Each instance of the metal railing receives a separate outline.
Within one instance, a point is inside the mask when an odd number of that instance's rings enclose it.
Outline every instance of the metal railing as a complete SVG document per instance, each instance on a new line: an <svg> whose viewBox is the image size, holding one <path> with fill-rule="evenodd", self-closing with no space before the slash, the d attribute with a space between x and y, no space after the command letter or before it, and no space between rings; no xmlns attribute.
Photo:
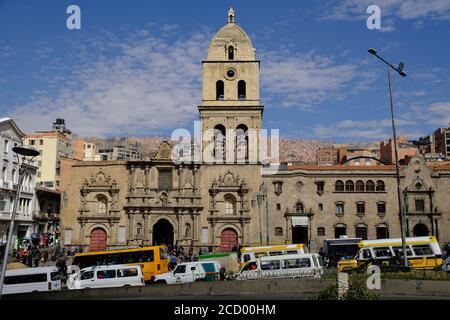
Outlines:
<svg viewBox="0 0 450 320"><path fill-rule="evenodd" d="M309 277L318 278L322 276L322 272L316 269L309 268L307 269L289 269L267 270L259 270L255 272L253 271L244 271L237 274L233 277L237 280L252 280L256 279L279 278L304 278Z"/></svg>

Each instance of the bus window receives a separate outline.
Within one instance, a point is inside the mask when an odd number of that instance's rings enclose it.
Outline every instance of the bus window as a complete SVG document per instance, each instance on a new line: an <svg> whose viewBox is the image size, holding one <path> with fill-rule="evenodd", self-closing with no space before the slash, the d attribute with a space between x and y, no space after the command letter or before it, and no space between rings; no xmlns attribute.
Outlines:
<svg viewBox="0 0 450 320"><path fill-rule="evenodd" d="M275 270L280 269L280 261L278 260L274 260L272 261L261 261L261 270Z"/></svg>
<svg viewBox="0 0 450 320"><path fill-rule="evenodd" d="M375 256L375 257L379 258L386 257L391 257L392 255L391 249L388 247L381 247L379 248L375 248L373 249Z"/></svg>
<svg viewBox="0 0 450 320"><path fill-rule="evenodd" d="M4 284L8 285L17 284L32 283L47 282L47 275L48 274L45 273L41 274L22 275L14 276L9 276L5 277L4 282Z"/></svg>
<svg viewBox="0 0 450 320"><path fill-rule="evenodd" d="M269 256L276 256L281 255L284 253L280 251L271 251L270 253L269 251Z"/></svg>
<svg viewBox="0 0 450 320"><path fill-rule="evenodd" d="M107 279L116 278L116 271L114 270L102 270L97 272L97 279Z"/></svg>
<svg viewBox="0 0 450 320"><path fill-rule="evenodd" d="M244 266L243 271L245 271L256 270L257 269L257 265L256 262L252 261L254 262L251 262L247 264Z"/></svg>
<svg viewBox="0 0 450 320"><path fill-rule="evenodd" d="M370 259L372 256L370 250L371 249L363 249L361 253L362 257L362 259Z"/></svg>
<svg viewBox="0 0 450 320"><path fill-rule="evenodd" d="M429 245L412 245L414 252L417 256L430 256L434 255L434 254L432 250Z"/></svg>
<svg viewBox="0 0 450 320"><path fill-rule="evenodd" d="M296 268L300 268L311 267L311 260L308 258L301 258L299 259L292 259L284 260L284 269Z"/></svg>
<svg viewBox="0 0 450 320"><path fill-rule="evenodd" d="M403 257L403 248L401 247L393 247L394 252L396 256L401 257ZM407 245L406 250L407 256L412 256L412 252L410 247L408 246Z"/></svg>
<svg viewBox="0 0 450 320"><path fill-rule="evenodd" d="M138 272L136 268L132 268L134 269L126 269L118 270L117 276L120 278L121 277L130 277L137 276Z"/></svg>
<svg viewBox="0 0 450 320"><path fill-rule="evenodd" d="M248 262L251 258L249 254L244 254L243 256L244 262Z"/></svg>
<svg viewBox="0 0 450 320"><path fill-rule="evenodd" d="M298 254L303 252L292 250L288 250L290 251L286 251L286 254Z"/></svg>
<svg viewBox="0 0 450 320"><path fill-rule="evenodd" d="M163 260L167 259L169 255L168 252L168 248L164 247L163 247L161 248L160 249L160 259ZM151 259L152 260L149 260L150 262L153 261L154 257L153 259L154 254L153 256L153 250L151 250L149 251Z"/></svg>
<svg viewBox="0 0 450 320"><path fill-rule="evenodd" d="M267 256L267 253L265 252L256 252L255 254L255 258L259 258Z"/></svg>
<svg viewBox="0 0 450 320"><path fill-rule="evenodd" d="M181 273L179 274L184 274L186 271L186 265L180 265L174 270L174 274Z"/></svg>
<svg viewBox="0 0 450 320"><path fill-rule="evenodd" d="M79 280L84 280L93 279L94 275L94 271L88 271L84 272L81 276L81 279Z"/></svg>
<svg viewBox="0 0 450 320"><path fill-rule="evenodd" d="M55 281L60 280L60 276L59 271L54 271L56 272L51 272L50 275L51 277L51 281Z"/></svg>

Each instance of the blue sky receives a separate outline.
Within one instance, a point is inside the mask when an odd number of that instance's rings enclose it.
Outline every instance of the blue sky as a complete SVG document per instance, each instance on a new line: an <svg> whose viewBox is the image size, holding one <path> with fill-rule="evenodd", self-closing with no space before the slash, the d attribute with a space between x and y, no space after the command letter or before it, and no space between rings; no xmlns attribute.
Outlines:
<svg viewBox="0 0 450 320"><path fill-rule="evenodd" d="M375 47L380 54L393 63L405 62L406 79L393 73L393 88L399 131L413 139L431 133L438 127L450 124L450 0L409 0L275 1L135 1L81 1L22 1L0 0L0 115L14 118L25 132L49 129L56 116L65 118L70 128L81 136L154 135L168 135L176 128L191 128L198 117L197 107L201 99L201 60L206 57L208 45L213 36L226 22L226 13L230 4L235 9L237 22L251 37L261 63L261 99L265 107L263 128L279 128L281 136L302 139L321 139L339 142L378 141L391 136L387 76L384 64L366 52L369 47ZM81 30L67 30L66 25L66 7L76 3L81 9ZM381 7L381 30L368 30L366 8L370 3Z"/></svg>

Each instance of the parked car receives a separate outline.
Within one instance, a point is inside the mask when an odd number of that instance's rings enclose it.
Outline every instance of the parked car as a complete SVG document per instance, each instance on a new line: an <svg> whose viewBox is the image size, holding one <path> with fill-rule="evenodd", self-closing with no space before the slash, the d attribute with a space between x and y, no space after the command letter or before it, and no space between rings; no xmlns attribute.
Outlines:
<svg viewBox="0 0 450 320"><path fill-rule="evenodd" d="M5 275L4 284L2 294L9 294L22 293L61 290L61 281L58 269L54 266L50 267L22 268L18 269L6 270Z"/></svg>
<svg viewBox="0 0 450 320"><path fill-rule="evenodd" d="M141 269L139 266L119 265L109 265L107 266L97 266L85 268L81 270L78 273L70 275L67 281L67 285L68 289L102 288L111 287L141 286L145 285L144 277Z"/></svg>
<svg viewBox="0 0 450 320"><path fill-rule="evenodd" d="M177 265L173 271L158 275L154 279L155 283L164 284L171 284L186 283L198 281L205 281L220 280L220 270L221 266L219 262L215 261L207 261L203 262L197 261L199 262L187 262Z"/></svg>
<svg viewBox="0 0 450 320"><path fill-rule="evenodd" d="M316 254L291 254L268 257L263 257L249 261L240 271L236 276L236 280L266 279L273 278L292 278L309 277L318 278L322 277L324 272L322 259L319 254L315 253Z"/></svg>

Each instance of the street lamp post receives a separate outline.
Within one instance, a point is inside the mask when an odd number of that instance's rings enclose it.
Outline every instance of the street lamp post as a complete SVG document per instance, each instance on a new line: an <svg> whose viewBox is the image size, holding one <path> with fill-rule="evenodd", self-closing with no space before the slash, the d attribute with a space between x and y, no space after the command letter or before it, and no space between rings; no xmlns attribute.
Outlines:
<svg viewBox="0 0 450 320"><path fill-rule="evenodd" d="M265 197L260 193L257 194L257 199L259 211L259 225L260 241L260 245L262 245L262 223L261 210L261 206L263 201L263 197Z"/></svg>
<svg viewBox="0 0 450 320"><path fill-rule="evenodd" d="M397 187L397 193L399 209L401 224L401 233L403 253L403 258L404 266L407 268L408 264L406 248L406 217L402 203L401 197L400 174L400 168L398 156L398 143L396 133L396 129L394 115L394 109L392 91L392 87L390 71L391 68L399 73L403 78L407 74L403 71L404 65L401 61L398 67L396 67L382 58L377 53L375 49L372 48L367 51L377 57L387 65L390 102L390 106L392 127L394 144L395 156L396 173Z"/></svg>
<svg viewBox="0 0 450 320"><path fill-rule="evenodd" d="M20 196L23 179L26 171L26 165L30 165L35 157L40 153L32 147L28 146L21 145L13 148L12 150L16 155L18 160L19 168L19 180L16 189L16 193L12 211L10 225L8 233L7 241L4 254L2 268L0 276L0 299L1 297L6 269L9 252L11 245L12 240L12 236L14 232L14 223L18 205L20 200Z"/></svg>

